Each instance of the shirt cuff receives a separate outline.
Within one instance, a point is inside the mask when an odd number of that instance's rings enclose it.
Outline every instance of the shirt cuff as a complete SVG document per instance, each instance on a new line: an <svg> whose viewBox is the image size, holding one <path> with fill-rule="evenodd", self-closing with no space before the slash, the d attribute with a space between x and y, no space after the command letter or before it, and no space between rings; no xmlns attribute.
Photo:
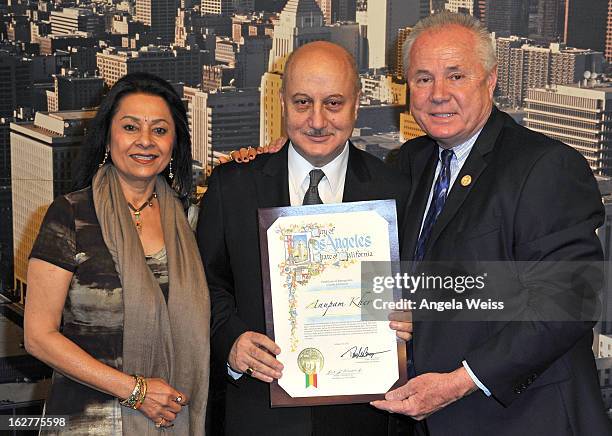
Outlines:
<svg viewBox="0 0 612 436"><path fill-rule="evenodd" d="M231 368L229 364L225 364L227 365L227 369L228 375L234 379L235 380L237 380L242 377L243 373L235 371Z"/></svg>
<svg viewBox="0 0 612 436"><path fill-rule="evenodd" d="M487 397L491 396L491 393L487 388L477 377L473 372L469 366L466 360L463 360L462 363L463 366L466 370L468 374L478 388L484 392Z"/></svg>

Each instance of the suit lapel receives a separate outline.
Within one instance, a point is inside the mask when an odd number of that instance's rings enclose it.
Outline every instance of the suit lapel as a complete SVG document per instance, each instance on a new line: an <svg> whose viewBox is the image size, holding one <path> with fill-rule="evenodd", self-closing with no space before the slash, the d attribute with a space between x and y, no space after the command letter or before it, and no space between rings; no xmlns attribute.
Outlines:
<svg viewBox="0 0 612 436"><path fill-rule="evenodd" d="M427 244L427 252L435 243L442 232L453 218L477 182L479 177L489 163L485 156L494 149L494 147L504 122L503 115L494 107L491 115L474 145L466 161L458 175L448 196L441 213L435 223L430 237ZM470 183L463 187L461 180L468 175L471 178Z"/></svg>
<svg viewBox="0 0 612 436"><path fill-rule="evenodd" d="M368 198L368 192L372 192L368 184L371 183L371 177L362 157L354 145L349 140L349 153L343 195L343 202L351 202L364 200Z"/></svg>
<svg viewBox="0 0 612 436"><path fill-rule="evenodd" d="M280 151L271 155L260 170L255 172L255 181L258 199L258 205L263 208L270 207L290 206L290 201L288 179L288 170L287 159L289 142L287 142Z"/></svg>
<svg viewBox="0 0 612 436"><path fill-rule="evenodd" d="M415 188L411 194L405 216L403 234L402 260L408 260L413 258L414 253L420 230L421 225L433 179L438 159L437 146L432 140L432 146L424 149L419 152L410 160L411 174L414 175L412 182Z"/></svg>

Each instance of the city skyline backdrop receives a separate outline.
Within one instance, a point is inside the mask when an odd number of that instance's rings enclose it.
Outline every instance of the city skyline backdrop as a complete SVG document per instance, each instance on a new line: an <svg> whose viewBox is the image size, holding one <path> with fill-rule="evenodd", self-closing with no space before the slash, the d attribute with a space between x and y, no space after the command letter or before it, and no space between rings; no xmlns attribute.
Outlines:
<svg viewBox="0 0 612 436"><path fill-rule="evenodd" d="M353 55L359 68L362 91L359 114L352 142L381 159L404 142L423 134L407 109L408 91L403 72L402 46L417 20L442 9L474 15L491 33L498 60L498 84L494 95L497 105L526 127L567 143L584 155L598 180L608 215L599 233L607 261L612 250L612 173L612 83L608 76L612 59L612 0L200 0L0 0L0 293L22 305L27 295L27 259L47 207L55 197L71 190L85 131L104 93L123 75L140 70L154 73L169 81L183 98L188 114L193 146L194 182L202 187L220 155L236 148L268 143L284 134L278 96L287 54L307 42L324 39L341 45ZM612 408L612 322L598 324L594 346L606 408ZM612 272L608 272L604 307L605 319L612 320Z"/></svg>

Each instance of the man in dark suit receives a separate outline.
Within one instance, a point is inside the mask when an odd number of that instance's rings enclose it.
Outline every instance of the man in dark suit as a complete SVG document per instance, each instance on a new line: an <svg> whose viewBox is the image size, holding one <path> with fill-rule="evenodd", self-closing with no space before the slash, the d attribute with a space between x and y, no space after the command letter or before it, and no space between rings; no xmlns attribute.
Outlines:
<svg viewBox="0 0 612 436"><path fill-rule="evenodd" d="M601 225L604 214L596 182L584 158L570 147L522 127L492 105L497 76L495 56L489 35L472 17L443 13L422 20L413 30L407 42L405 55L411 112L427 136L404 143L399 158L401 169L412 181L412 193L404 229L402 259L421 261L502 261L516 268L520 287L515 297L528 299L515 321L467 322L414 322L413 341L415 376L407 384L387 394L386 400L372 403L377 407L421 420L416 433L434 436L515 435L612 435L603 407L591 348L593 320L554 319L544 315L558 302L549 297L550 291L569 308L574 303L586 303L577 297L583 289L576 289L551 274L528 276L518 264L527 261L535 268L561 261L601 261L603 252L594 231Z"/></svg>
<svg viewBox="0 0 612 436"><path fill-rule="evenodd" d="M281 93L285 127L289 141L280 153L264 155L248 165L228 164L218 166L210 177L208 189L203 200L198 226L198 240L211 293L212 319L212 358L214 367L226 373L225 435L387 435L387 414L367 405L355 405L285 408L271 408L268 383L282 376L282 363L275 358L280 349L265 333L257 209L282 206L384 199L396 199L399 217L404 209L409 190L406 180L372 156L355 148L349 141L357 115L359 90L359 79L354 62L349 54L339 46L325 42L315 42L300 47L287 60ZM222 417L209 416L213 421Z"/></svg>

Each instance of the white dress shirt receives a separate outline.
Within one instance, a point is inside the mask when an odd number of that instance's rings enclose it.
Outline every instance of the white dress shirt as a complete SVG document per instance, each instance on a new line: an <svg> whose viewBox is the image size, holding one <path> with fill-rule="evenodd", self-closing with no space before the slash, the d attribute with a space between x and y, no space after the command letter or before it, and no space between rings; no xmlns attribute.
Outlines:
<svg viewBox="0 0 612 436"><path fill-rule="evenodd" d="M324 172L325 176L320 181L318 187L319 195L323 203L342 203L349 153L348 140L342 152L332 161L320 168ZM311 170L316 168L296 151L291 142L288 151L288 178L290 201L290 206L301 206L306 192L309 188L310 180L309 174ZM232 378L237 379L241 377L242 373L234 370L227 364L228 373Z"/></svg>
<svg viewBox="0 0 612 436"><path fill-rule="evenodd" d="M324 204L342 202L349 152L348 141L344 147L343 151L329 163L320 168L325 175L319 183L318 188L319 195ZM291 142L288 151L288 178L290 201L290 206L301 206L310 182L309 172L312 170L320 167L315 167L297 152Z"/></svg>
<svg viewBox="0 0 612 436"><path fill-rule="evenodd" d="M447 196L449 195L455 182L473 147L473 146L482 130L479 130L476 134L463 143L456 146L451 149L454 153L451 159L450 168L450 187ZM430 205L436 180L441 170L441 155L443 148L438 146L438 161L434 176L432 187L430 191L425 212L421 224L421 232ZM488 396L491 396L491 392L487 388L478 378L473 372L469 366L466 360L462 360L462 364L475 384Z"/></svg>

